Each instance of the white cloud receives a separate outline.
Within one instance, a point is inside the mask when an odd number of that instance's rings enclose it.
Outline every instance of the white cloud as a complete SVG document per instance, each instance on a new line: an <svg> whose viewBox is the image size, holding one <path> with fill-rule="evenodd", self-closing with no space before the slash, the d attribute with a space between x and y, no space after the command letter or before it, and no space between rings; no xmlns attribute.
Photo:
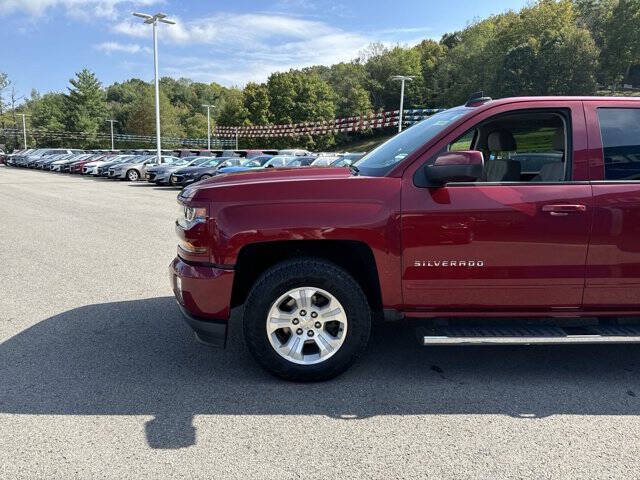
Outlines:
<svg viewBox="0 0 640 480"><path fill-rule="evenodd" d="M132 6L145 6L157 3L163 3L163 0L0 0L0 15L18 12L23 12L36 17L41 16L49 10L58 7L62 7L67 15L75 17L83 17L96 16L112 18L117 17L118 7L126 4Z"/></svg>
<svg viewBox="0 0 640 480"><path fill-rule="evenodd" d="M184 76L201 81L214 81L227 85L243 85L250 81L264 81L273 72L321 64L327 65L356 58L361 50L371 42L371 38L358 33L344 31L319 21L277 14L220 14L211 17L185 22L176 17L177 25L161 25L160 41L166 45L190 49L190 56L177 56L173 48L166 54L162 53L163 73L173 76ZM131 19L115 24L114 31L134 38L151 38L149 26Z"/></svg>
<svg viewBox="0 0 640 480"><path fill-rule="evenodd" d="M104 42L93 46L98 50L102 51L108 54L119 52L133 54L141 52L151 53L151 49L148 47L143 47L137 44L133 44L131 43L125 44L117 42Z"/></svg>

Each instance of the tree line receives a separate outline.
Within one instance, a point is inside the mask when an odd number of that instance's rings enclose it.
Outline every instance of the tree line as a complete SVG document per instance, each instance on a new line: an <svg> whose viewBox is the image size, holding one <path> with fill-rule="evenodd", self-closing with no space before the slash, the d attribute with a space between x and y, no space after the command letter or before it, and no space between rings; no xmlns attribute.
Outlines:
<svg viewBox="0 0 640 480"><path fill-rule="evenodd" d="M212 104L212 124L227 126L281 124L333 119L398 108L399 85L391 80L392 75L408 75L414 78L406 87L405 104L407 108L447 107L463 103L472 92L481 90L494 98L517 95L582 95L618 91L625 85L640 86L640 0L541 0L518 11L510 11L474 21L462 30L443 35L439 41L427 39L412 47L372 44L351 62L272 73L264 83L249 82L242 88L165 77L160 80L160 99L162 134L169 137L204 138L207 132L207 119L202 104ZM7 75L0 75L0 127L15 125L17 112L28 112L30 127L57 131L108 132L107 118L116 119L116 132L146 135L155 134L153 84L135 78L104 87L92 71L84 70L72 77L67 92L39 93L35 91L18 106ZM353 135L330 135L290 139L242 139L243 147L293 145L321 149L348 142ZM76 142L81 147L101 146L98 141L89 139ZM16 141L6 137L5 143Z"/></svg>

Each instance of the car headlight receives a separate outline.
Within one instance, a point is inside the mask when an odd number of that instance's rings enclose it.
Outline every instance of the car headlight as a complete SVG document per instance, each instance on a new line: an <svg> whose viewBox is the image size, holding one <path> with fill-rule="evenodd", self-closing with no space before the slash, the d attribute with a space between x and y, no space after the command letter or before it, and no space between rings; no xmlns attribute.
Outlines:
<svg viewBox="0 0 640 480"><path fill-rule="evenodd" d="M192 227L195 223L206 222L207 216L207 209L203 207L195 207L187 206L179 202L177 222L183 229L188 229Z"/></svg>

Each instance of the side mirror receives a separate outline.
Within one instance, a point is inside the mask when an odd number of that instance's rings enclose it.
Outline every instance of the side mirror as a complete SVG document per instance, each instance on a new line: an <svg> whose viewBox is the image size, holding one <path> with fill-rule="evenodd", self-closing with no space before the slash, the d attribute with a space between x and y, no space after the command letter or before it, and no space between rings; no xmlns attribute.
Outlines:
<svg viewBox="0 0 640 480"><path fill-rule="evenodd" d="M479 151L458 151L456 152L444 152L439 155L431 165L426 165L422 168L426 186L435 187L442 186L450 182L472 182L476 181L482 176L484 164L484 159L483 154Z"/></svg>

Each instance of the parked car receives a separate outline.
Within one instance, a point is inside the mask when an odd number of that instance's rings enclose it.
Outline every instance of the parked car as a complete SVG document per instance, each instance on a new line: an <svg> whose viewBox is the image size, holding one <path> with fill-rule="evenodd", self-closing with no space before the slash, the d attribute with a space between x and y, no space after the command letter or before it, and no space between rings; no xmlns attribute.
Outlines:
<svg viewBox="0 0 640 480"><path fill-rule="evenodd" d="M225 345L230 309L244 305L242 326L248 349L265 370L291 380L324 380L346 370L366 348L374 316L396 321L408 317L420 322L422 345L640 343L640 252L638 219L640 215L640 100L631 98L581 97L530 97L493 100L477 95L461 106L437 113L388 140L347 169L288 169L250 172L243 176L225 175L186 188L178 197L181 207L177 222L178 254L171 266L171 286L185 317L202 341L221 346Z"/></svg>
<svg viewBox="0 0 640 480"><path fill-rule="evenodd" d="M330 165L330 167L349 167L354 164L356 160L354 160L344 157L339 157L337 160L333 161Z"/></svg>
<svg viewBox="0 0 640 480"><path fill-rule="evenodd" d="M20 156L24 156L34 152L34 149L23 149L21 150L15 151L10 154L6 156L5 164L9 166L16 166L15 164L17 160Z"/></svg>
<svg viewBox="0 0 640 480"><path fill-rule="evenodd" d="M106 163L116 157L118 155L110 155L97 160L93 160L84 164L82 168L82 175L91 175L97 173L97 168L105 163Z"/></svg>
<svg viewBox="0 0 640 480"><path fill-rule="evenodd" d="M24 161L24 166L31 168L35 168L35 162L41 157L45 157L50 155L65 154L78 154L83 153L83 150L71 149L56 148L52 149L44 149L37 155L29 155L25 162Z"/></svg>
<svg viewBox="0 0 640 480"><path fill-rule="evenodd" d="M75 156L78 154L61 153L63 154L57 154L42 156L37 159L34 164L33 168L45 170L49 170L50 165L55 161L63 159L72 158L70 157Z"/></svg>
<svg viewBox="0 0 640 480"><path fill-rule="evenodd" d="M96 168L94 173L91 174L92 176L107 177L109 176L109 169L113 166L140 160L133 160L136 158L140 159L149 157L145 155L120 155L103 162L99 162L99 164Z"/></svg>
<svg viewBox="0 0 640 480"><path fill-rule="evenodd" d="M288 167L306 167L311 165L315 161L317 157L313 156L297 156L287 162L285 166Z"/></svg>
<svg viewBox="0 0 640 480"><path fill-rule="evenodd" d="M94 154L89 157L85 158L78 159L74 162L69 165L69 172L73 174L82 174L84 166L89 163L104 160L111 156L107 154L99 153L98 154Z"/></svg>
<svg viewBox="0 0 640 480"><path fill-rule="evenodd" d="M181 168L173 172L170 176L170 185L183 187L190 184L213 177L218 173L218 168L228 167L229 166L238 165L242 159L241 157L212 157L210 160L199 165Z"/></svg>
<svg viewBox="0 0 640 480"><path fill-rule="evenodd" d="M294 156L310 156L311 152L301 149L283 149L285 150L280 150L278 151L278 155Z"/></svg>
<svg viewBox="0 0 640 480"><path fill-rule="evenodd" d="M115 165L109 168L109 178L114 179L119 179L131 181L137 181L145 176L147 168L157 165L158 159L154 154L142 157L134 157L131 161ZM160 164L169 164L178 160L178 157L168 156L161 156L160 160Z"/></svg>
<svg viewBox="0 0 640 480"><path fill-rule="evenodd" d="M233 166L220 166L218 169L218 173L221 174L239 172L250 170L258 168L265 168L265 165L274 157L271 155L261 155L259 156L249 157L241 161L239 165Z"/></svg>
<svg viewBox="0 0 640 480"><path fill-rule="evenodd" d="M333 162L340 159L340 157L336 156L323 155L315 158L313 162L312 161L311 166L316 167L326 167L330 166Z"/></svg>
<svg viewBox="0 0 640 480"><path fill-rule="evenodd" d="M146 181L160 185L168 185L171 174L182 168L201 165L206 162L207 162L216 157L206 156L193 156L189 157L184 157L170 164L162 165L158 165L148 168L146 172Z"/></svg>
<svg viewBox="0 0 640 480"><path fill-rule="evenodd" d="M287 163L291 161L297 157L290 155L277 155L274 156L264 164L264 168L278 168L285 167Z"/></svg>
<svg viewBox="0 0 640 480"><path fill-rule="evenodd" d="M72 163L82 158L87 158L93 155L85 152L85 154L76 155L72 154L66 155L60 157L56 160L49 163L49 169L52 171L62 173L68 172L70 163Z"/></svg>

